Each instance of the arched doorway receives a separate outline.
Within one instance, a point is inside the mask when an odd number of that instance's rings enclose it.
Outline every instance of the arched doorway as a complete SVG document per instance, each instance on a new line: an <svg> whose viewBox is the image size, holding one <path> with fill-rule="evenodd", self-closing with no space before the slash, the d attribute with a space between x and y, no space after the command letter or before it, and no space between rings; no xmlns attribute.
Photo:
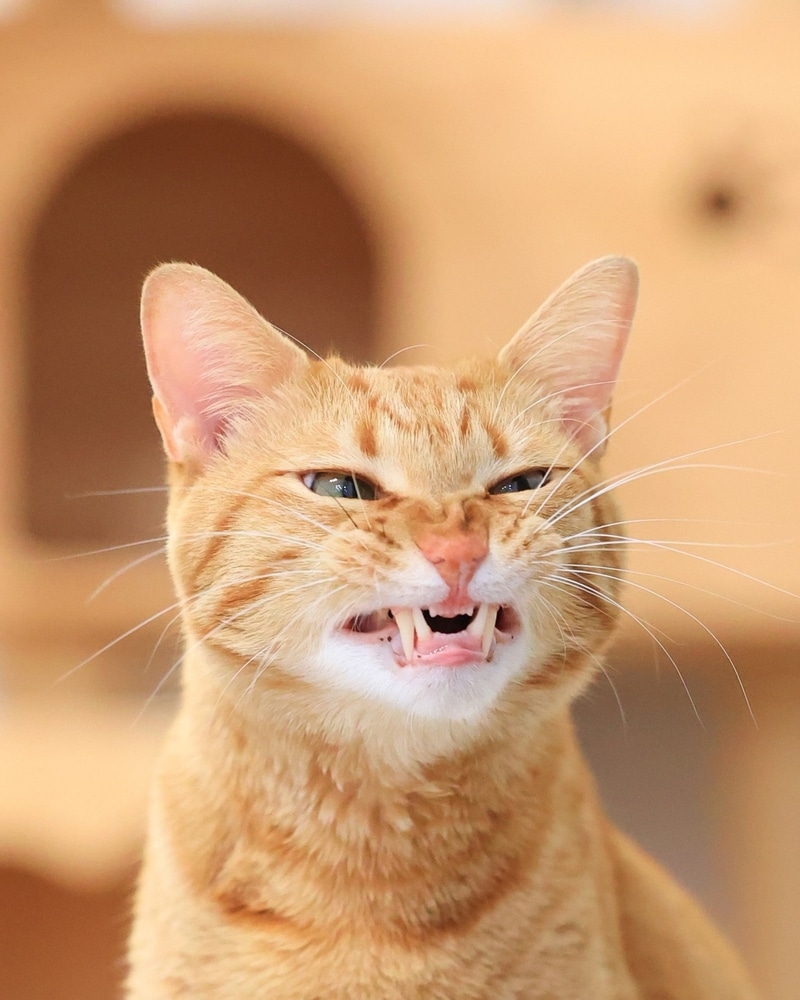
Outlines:
<svg viewBox="0 0 800 1000"><path fill-rule="evenodd" d="M333 347L347 357L370 360L376 331L377 267L372 235L362 212L320 159L290 136L228 113L183 112L152 117L107 138L89 150L59 183L44 207L29 244L24 299L25 400L27 477L24 517L32 537L45 543L111 544L159 532L163 498L142 493L113 498L74 498L87 492L153 486L162 480L162 456L150 413L149 396L138 332L138 296L142 278L158 261L189 260L211 268L250 299L269 319L323 354Z"/></svg>

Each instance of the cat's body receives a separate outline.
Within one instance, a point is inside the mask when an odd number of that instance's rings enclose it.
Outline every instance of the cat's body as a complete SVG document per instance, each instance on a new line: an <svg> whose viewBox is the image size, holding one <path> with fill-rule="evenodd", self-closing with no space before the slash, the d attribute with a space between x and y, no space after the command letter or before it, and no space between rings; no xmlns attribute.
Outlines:
<svg viewBox="0 0 800 1000"><path fill-rule="evenodd" d="M143 326L159 424L171 464L170 561L182 604L187 647L183 702L157 774L131 950L130 1000L611 1000L752 1000L756 995L732 953L691 901L605 821L572 731L568 705L596 668L614 630L620 557L608 531L618 520L596 462L607 434L605 416L634 305L635 271L626 261L608 258L575 276L493 362L474 362L455 369L355 369L339 361L311 362L211 274L183 265L168 265L151 276L144 297Z"/></svg>

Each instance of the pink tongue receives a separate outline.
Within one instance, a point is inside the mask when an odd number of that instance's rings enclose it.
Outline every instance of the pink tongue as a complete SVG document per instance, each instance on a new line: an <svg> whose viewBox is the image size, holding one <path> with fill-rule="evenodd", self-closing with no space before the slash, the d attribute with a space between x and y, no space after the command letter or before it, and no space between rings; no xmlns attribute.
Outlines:
<svg viewBox="0 0 800 1000"><path fill-rule="evenodd" d="M420 639L416 642L414 663L422 665L457 666L484 660L481 637L463 631L453 634L433 633L428 639Z"/></svg>

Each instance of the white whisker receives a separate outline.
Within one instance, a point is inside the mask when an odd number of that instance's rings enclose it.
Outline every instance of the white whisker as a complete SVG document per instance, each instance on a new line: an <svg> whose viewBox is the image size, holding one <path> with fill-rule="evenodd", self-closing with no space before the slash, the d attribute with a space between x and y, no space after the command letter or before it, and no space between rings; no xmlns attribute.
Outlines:
<svg viewBox="0 0 800 1000"><path fill-rule="evenodd" d="M733 671L745 701L749 715L756 726L757 724L753 710L739 671L726 647L714 632L697 616L681 605L655 590L635 581L628 581L628 585L657 598L684 614L701 628L712 640L722 653ZM616 578L606 573L593 570L585 570L586 574L595 577L611 580Z"/></svg>
<svg viewBox="0 0 800 1000"><path fill-rule="evenodd" d="M760 439L766 435L761 435L755 438L748 438L707 447L641 467L631 471L615 475L587 489L566 504L545 521L546 527L551 527L564 517L573 513L581 507L606 494L621 487L656 474L697 469L742 472L761 475L779 475L769 470L757 469L729 464L692 462L687 460L713 451ZM537 515L549 497L546 497L538 509ZM534 493L526 508L532 503ZM554 492L563 480L556 484Z"/></svg>
<svg viewBox="0 0 800 1000"><path fill-rule="evenodd" d="M382 369L397 357L407 352L419 349L429 348L433 345L422 343L404 347L394 352L378 365L378 369Z"/></svg>
<svg viewBox="0 0 800 1000"><path fill-rule="evenodd" d="M100 649L96 651L79 663L69 669L53 681L53 686L60 684L87 665L129 637L147 626L159 618L180 606L181 601L177 601L148 617L107 643Z"/></svg>
<svg viewBox="0 0 800 1000"><path fill-rule="evenodd" d="M93 601L109 586L125 574L152 559L156 557L165 555L163 546L131 561L119 568L105 579L102 583L95 588L86 600L87 605Z"/></svg>
<svg viewBox="0 0 800 1000"><path fill-rule="evenodd" d="M664 643L657 637L656 632L663 634L667 640L672 641L662 630L655 627L603 592L588 584L578 581L571 577L562 577L557 574L552 574L545 582L549 585L555 580L565 585L602 599L627 616L644 630L658 646L672 665L690 702L694 713L700 725L705 727L698 710L696 704L683 674Z"/></svg>

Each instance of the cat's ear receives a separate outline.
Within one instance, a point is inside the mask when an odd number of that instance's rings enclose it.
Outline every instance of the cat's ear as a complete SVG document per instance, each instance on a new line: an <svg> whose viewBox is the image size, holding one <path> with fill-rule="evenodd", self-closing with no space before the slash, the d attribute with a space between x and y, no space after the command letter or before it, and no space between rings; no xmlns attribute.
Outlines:
<svg viewBox="0 0 800 1000"><path fill-rule="evenodd" d="M201 464L219 448L229 426L253 398L271 394L283 383L299 374L308 362L303 351L263 319L247 301L213 273L195 265L172 263L159 266L147 277L142 290L141 323L147 366L153 391L153 410L168 455L174 462Z"/></svg>
<svg viewBox="0 0 800 1000"><path fill-rule="evenodd" d="M638 272L634 263L625 257L605 257L590 263L572 276L543 304L500 353L498 360L514 373L511 377L530 381L534 395L547 398L560 409L565 427L586 452L598 458L604 449L612 396L634 313L638 286Z"/></svg>

